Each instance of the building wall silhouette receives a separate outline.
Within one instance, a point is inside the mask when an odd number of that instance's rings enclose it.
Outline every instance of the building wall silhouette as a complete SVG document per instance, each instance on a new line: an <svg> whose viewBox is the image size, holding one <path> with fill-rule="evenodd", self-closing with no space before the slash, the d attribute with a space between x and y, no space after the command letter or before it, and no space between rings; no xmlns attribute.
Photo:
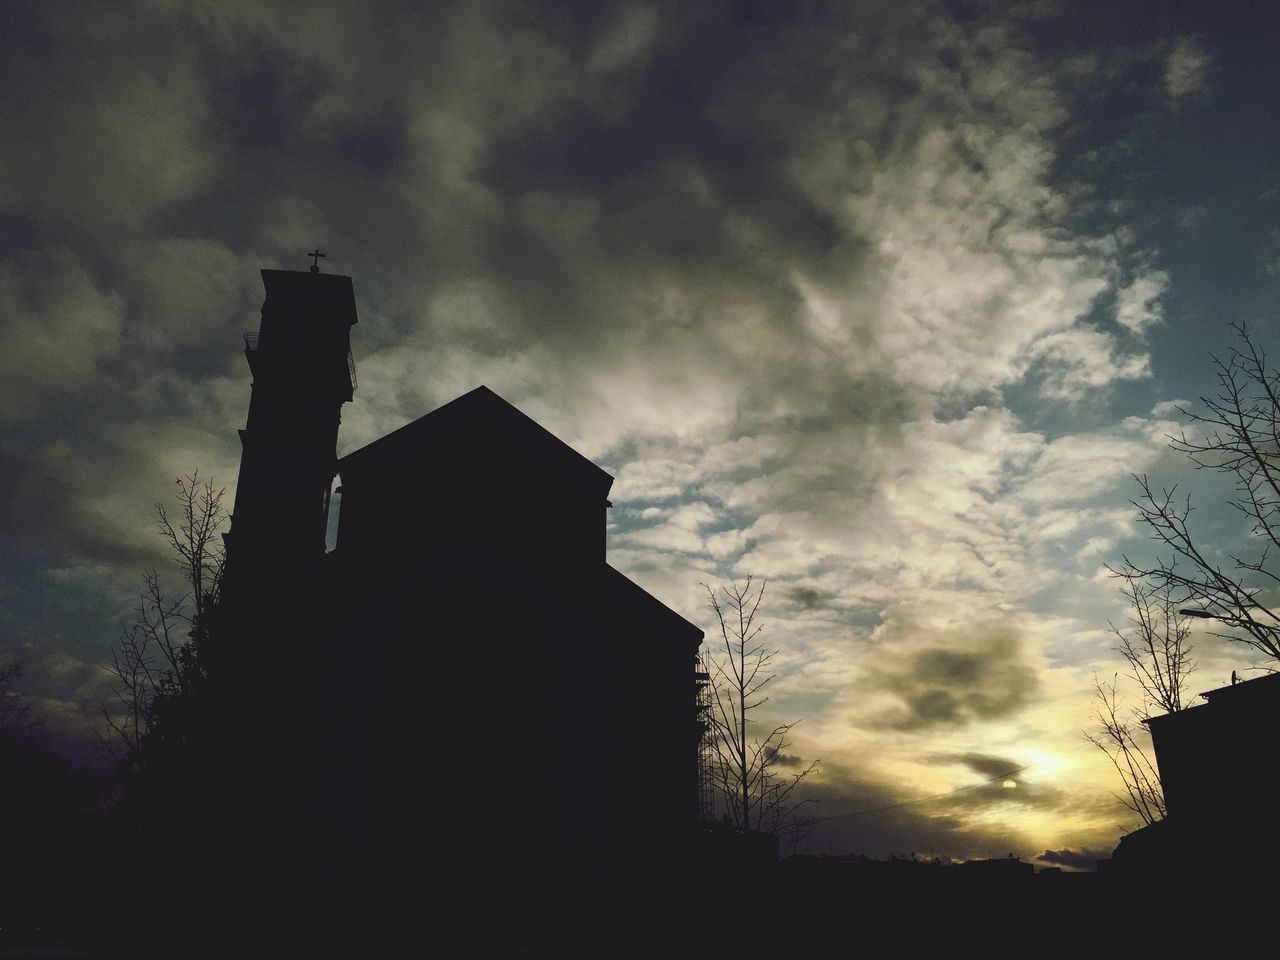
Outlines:
<svg viewBox="0 0 1280 960"><path fill-rule="evenodd" d="M1108 928L1117 943L1153 950L1169 947L1184 951L1202 943L1218 946L1225 930L1264 929L1275 895L1268 877L1280 846L1280 836L1269 810L1274 793L1275 755L1273 732L1280 717L1280 674L1273 674L1203 693L1204 703L1148 720L1167 809L1166 817L1123 836L1111 859L1098 863L1106 888Z"/></svg>
<svg viewBox="0 0 1280 960"><path fill-rule="evenodd" d="M338 461L333 455L340 412L355 386L347 335L357 316L349 277L263 270L267 294L261 331L246 338L254 383L228 552L219 648L210 668L243 725L230 725L237 779L263 788L230 801L240 857L285 860L284 876L322 901L365 896L387 903L448 881L453 894L501 904L560 897L626 897L683 884L696 825L696 748L694 658L703 633L606 563L607 497L613 478L483 386ZM323 550L331 481L340 474L341 508L334 551Z"/></svg>
<svg viewBox="0 0 1280 960"><path fill-rule="evenodd" d="M1153 742L1169 819L1184 830L1225 834L1232 824L1240 824L1242 807L1246 808L1257 798L1270 797L1274 789L1274 731L1280 718L1280 674L1271 674L1201 693L1204 703L1176 712L1147 719ZM1266 829L1272 847L1280 840L1280 830Z"/></svg>

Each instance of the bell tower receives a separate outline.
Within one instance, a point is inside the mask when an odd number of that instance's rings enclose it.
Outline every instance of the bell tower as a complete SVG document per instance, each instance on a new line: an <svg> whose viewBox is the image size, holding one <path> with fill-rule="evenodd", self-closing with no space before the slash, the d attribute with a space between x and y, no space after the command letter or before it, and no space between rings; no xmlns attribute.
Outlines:
<svg viewBox="0 0 1280 960"><path fill-rule="evenodd" d="M245 354L253 377L247 422L240 432L242 454L230 530L226 537L226 567L210 645L201 653L207 666L214 747L210 790L220 816L211 869L236 879L237 917L223 933L228 943L214 953L230 955L251 932L281 924L274 883L291 890L305 889L321 816L313 798L324 792L313 788L325 768L315 761L316 718L325 701L330 592L325 537L331 485L336 472L336 443L343 405L352 400L356 385L349 330L358 321L351 277L320 273L317 264L308 272L261 270L265 293L259 331L245 334Z"/></svg>
<svg viewBox="0 0 1280 960"><path fill-rule="evenodd" d="M352 400L357 380L350 348L350 328L358 321L351 277L321 273L315 264L309 272L261 270L266 293L259 332L245 334L245 353L253 378L247 425L240 432L242 455L231 528L227 538L228 580L226 586L242 600L265 589L281 600L294 593L294 578L305 575L323 558L331 485L336 472L336 444L342 405ZM243 582L248 576L257 581L256 589ZM311 254L317 261L323 254L316 250Z"/></svg>

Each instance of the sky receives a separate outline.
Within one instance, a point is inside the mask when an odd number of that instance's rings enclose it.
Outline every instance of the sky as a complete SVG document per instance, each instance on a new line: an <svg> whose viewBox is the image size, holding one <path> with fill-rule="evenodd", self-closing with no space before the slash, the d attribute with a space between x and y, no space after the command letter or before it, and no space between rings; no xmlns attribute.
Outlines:
<svg viewBox="0 0 1280 960"><path fill-rule="evenodd" d="M167 564L153 518L183 473L215 478L231 502L250 384L239 335L257 327L262 268L305 269L318 244L324 270L353 276L361 322L352 332L360 387L344 414L339 453L350 451L484 383L614 475L609 562L698 625L713 627L702 585L766 578L765 636L780 654L764 719L794 720L792 755L818 760L811 852L1026 857L1073 866L1109 852L1134 822L1111 793L1120 786L1080 732L1090 721L1092 676L1120 670L1106 626L1126 612L1106 565L1149 550L1130 503L1135 472L1195 493L1204 536L1219 547L1244 534L1212 483L1166 447L1187 406L1214 388L1211 353L1230 350L1237 322L1274 348L1280 266L1280 79L1273 54L1280 18L1271 4L1142 2L548 3L487 0L435 4L203 2L12 3L0 10L0 479L0 653L23 658L29 695L70 741L97 722L111 643L131 615L145 566ZM1247 653L1199 632L1196 690L1220 686Z"/></svg>

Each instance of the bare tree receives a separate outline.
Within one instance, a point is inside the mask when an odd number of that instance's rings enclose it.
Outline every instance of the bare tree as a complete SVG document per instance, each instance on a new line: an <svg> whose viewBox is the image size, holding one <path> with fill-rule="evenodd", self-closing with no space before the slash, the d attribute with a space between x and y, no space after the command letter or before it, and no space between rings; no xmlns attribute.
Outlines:
<svg viewBox="0 0 1280 960"><path fill-rule="evenodd" d="M200 648L207 631L209 616L218 600L225 554L219 534L227 516L221 504L224 491L194 474L176 479L179 490L176 522L163 504L156 504L159 531L175 553L174 562L182 571L184 592L176 596L166 593L157 570L146 569L135 622L124 628L112 650L112 671L116 679L114 703L102 707L108 728L101 742L126 775L141 773L149 752L154 754L187 736L188 706L205 678Z"/></svg>
<svg viewBox="0 0 1280 960"><path fill-rule="evenodd" d="M120 788L113 812L113 839L109 848L115 867L106 900L111 911L129 919L129 937L137 939L150 956L207 956L212 902L229 859L226 768L219 762L228 739L226 710L213 701L205 664L221 588L224 554L220 531L226 520L222 489L194 474L177 478L176 505L156 504L157 526L180 573L171 590L158 569L146 569L135 622L122 629L111 651L115 701L102 705L107 724L101 743L114 762Z"/></svg>
<svg viewBox="0 0 1280 960"><path fill-rule="evenodd" d="M179 511L178 526L174 526L165 505L156 503L159 531L175 553L174 563L182 570L184 583L191 588L187 597L195 610L190 622L197 623L219 600L225 556L221 530L228 517L221 504L226 489L216 489L213 480L199 482L198 472L189 476L177 478Z"/></svg>
<svg viewBox="0 0 1280 960"><path fill-rule="evenodd" d="M1135 682L1140 693L1140 703L1130 710L1124 706L1119 689L1119 674L1114 675L1109 683L1094 676L1095 697L1092 718L1096 726L1084 736L1106 755L1122 780L1125 795L1116 797L1148 824L1165 817L1163 794L1157 767L1148 750L1149 738L1141 722L1158 712L1172 713L1184 709L1185 683L1195 667L1189 640L1189 623L1179 612L1168 584L1152 586L1124 577L1122 590L1130 603L1130 618L1124 627L1108 624L1119 644L1114 649L1129 665L1129 677Z"/></svg>
<svg viewBox="0 0 1280 960"><path fill-rule="evenodd" d="M1097 731L1085 731L1085 738L1105 753L1123 782L1125 794L1114 794L1124 805L1138 815L1148 825L1165 817L1166 810L1157 768L1147 751L1135 736L1135 718L1127 718L1117 689L1118 674L1109 683L1094 676L1095 695L1093 719L1098 725Z"/></svg>
<svg viewBox="0 0 1280 960"><path fill-rule="evenodd" d="M798 814L807 801L796 798L795 789L819 767L816 760L794 773L782 774L778 768L795 764L785 751L791 745L787 735L796 722L774 725L763 738L750 729L757 721L753 714L769 700L764 688L775 678L772 663L778 651L759 641L763 626L758 617L767 582L754 586L750 575L742 586L736 582L716 590L703 583L709 605L716 615L721 637L717 652L703 656L710 678L712 708L709 733L713 746L713 776L726 819L740 829L771 833L797 844L812 824Z"/></svg>
<svg viewBox="0 0 1280 960"><path fill-rule="evenodd" d="M1202 397L1203 412L1180 409L1198 432L1170 438L1172 448L1188 457L1198 468L1218 471L1233 479L1235 494L1228 502L1250 521L1250 541L1219 559L1191 530L1191 499L1172 489L1156 489L1146 476L1136 477L1141 493L1133 502L1154 540L1171 549L1172 555L1148 565L1135 563L1126 556L1116 573L1131 581L1166 588L1177 604L1197 611L1193 614L1225 624L1232 632L1217 635L1243 643L1273 659L1280 659L1280 567L1276 554L1280 546L1280 371L1271 366L1265 351L1242 325L1234 325L1240 343L1224 357L1212 357L1218 373L1219 391L1214 397Z"/></svg>
<svg viewBox="0 0 1280 960"><path fill-rule="evenodd" d="M1155 711L1176 712L1184 709L1185 684L1196 667L1189 640L1190 628L1188 620L1180 614L1168 586L1153 587L1126 579L1121 590L1130 602L1130 621L1126 629L1108 624L1119 644L1115 649L1129 665L1131 678L1138 684L1142 694L1139 719L1148 720Z"/></svg>

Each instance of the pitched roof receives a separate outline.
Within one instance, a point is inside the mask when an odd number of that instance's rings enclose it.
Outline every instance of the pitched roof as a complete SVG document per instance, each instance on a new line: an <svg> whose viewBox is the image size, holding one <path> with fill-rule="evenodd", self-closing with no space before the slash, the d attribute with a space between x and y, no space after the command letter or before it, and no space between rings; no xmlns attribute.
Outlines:
<svg viewBox="0 0 1280 960"><path fill-rule="evenodd" d="M668 607L629 578L606 563L604 570L603 593L612 609L630 611L628 617L633 623L636 618L643 617L658 621L658 629L680 635L696 649L704 637L704 631Z"/></svg>
<svg viewBox="0 0 1280 960"><path fill-rule="evenodd" d="M487 387L480 386L341 459L337 467L346 480L352 474L365 473L383 464L393 468L445 446L454 454L488 460L520 453L548 471L557 471L580 483L597 488L600 496L606 496L614 478Z"/></svg>

